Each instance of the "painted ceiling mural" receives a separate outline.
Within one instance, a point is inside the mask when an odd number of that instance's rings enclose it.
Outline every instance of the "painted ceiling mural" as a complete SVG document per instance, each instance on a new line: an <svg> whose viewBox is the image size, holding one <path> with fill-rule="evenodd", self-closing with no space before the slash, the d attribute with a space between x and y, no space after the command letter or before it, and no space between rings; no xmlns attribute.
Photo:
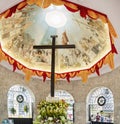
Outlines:
<svg viewBox="0 0 120 124"><path fill-rule="evenodd" d="M1 46L0 53L0 61L5 60L9 62L9 63L13 65L13 71L18 69L24 72L26 76L26 80L29 80L31 76L42 76L45 81L46 77L50 78L51 64L51 49L41 49L37 50L33 49L33 45L51 45L51 35L59 35L56 39L56 44L60 45L75 44L76 48L74 49L56 49L55 71L55 75L56 79L65 78L69 81L73 77L77 76L82 78L83 82L87 82L88 75L95 72L100 76L99 69L104 64L108 64L112 70L114 67L114 60L113 62L114 53L118 53L114 45L114 37L117 37L117 35L109 20L105 14L96 11L70 2L57 0L58 1L50 0L52 1L45 0L43 5L42 1L29 0L25 0L25 1L18 4L0 15L0 42ZM63 27L55 28L48 25L45 20L45 15L49 12L54 9L64 13L68 22Z"/></svg>

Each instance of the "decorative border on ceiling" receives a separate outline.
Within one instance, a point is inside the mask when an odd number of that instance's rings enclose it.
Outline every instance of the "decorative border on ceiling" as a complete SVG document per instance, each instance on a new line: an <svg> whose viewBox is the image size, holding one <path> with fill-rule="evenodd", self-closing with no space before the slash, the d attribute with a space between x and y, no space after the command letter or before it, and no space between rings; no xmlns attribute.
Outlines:
<svg viewBox="0 0 120 124"><path fill-rule="evenodd" d="M100 19L105 23L108 23L110 36L111 40L111 51L104 57L98 62L90 68L88 69L71 72L63 73L55 73L55 79L64 79L66 78L68 82L70 82L70 78L74 78L76 76L81 78L83 82L87 82L88 76L91 74L96 72L99 77L100 73L99 70L103 65L108 64L112 70L113 68L114 70L114 56L115 52L117 55L117 51L114 45L114 38L117 38L117 34L107 16L107 15L104 14L92 9L70 2L61 0L44 0L44 4L43 5L43 0L24 0L24 1L18 4L11 8L0 14L0 19L3 18L7 18L9 17L18 10L19 10L23 9L26 5L30 5L35 4L40 7L45 8L49 7L51 4L58 5L64 5L68 10L72 12L76 12L79 11L81 17L86 18L86 16L89 16L90 18L95 19L95 20L99 18ZM48 76L49 79L51 74L52 73L38 70L32 70L26 67L4 52L2 49L1 45L0 48L0 61L4 60L9 62L12 66L13 64L13 71L15 71L17 69L23 71L25 74L25 78L28 82L32 76L36 76L43 77L43 81L45 81Z"/></svg>

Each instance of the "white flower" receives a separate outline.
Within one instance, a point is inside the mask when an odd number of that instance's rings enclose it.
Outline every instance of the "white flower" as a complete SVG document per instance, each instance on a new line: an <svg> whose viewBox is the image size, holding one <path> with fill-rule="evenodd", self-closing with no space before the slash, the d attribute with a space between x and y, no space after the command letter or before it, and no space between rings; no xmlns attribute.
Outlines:
<svg viewBox="0 0 120 124"><path fill-rule="evenodd" d="M53 117L48 117L48 120L52 121L53 119Z"/></svg>

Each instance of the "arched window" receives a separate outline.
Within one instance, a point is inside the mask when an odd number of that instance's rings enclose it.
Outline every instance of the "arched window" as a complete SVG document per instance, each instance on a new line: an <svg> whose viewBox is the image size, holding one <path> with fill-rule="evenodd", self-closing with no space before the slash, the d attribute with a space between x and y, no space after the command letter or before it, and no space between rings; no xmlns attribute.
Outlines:
<svg viewBox="0 0 120 124"><path fill-rule="evenodd" d="M93 121L108 122L114 122L114 102L113 95L110 89L109 89L105 87L99 87L101 88L97 88L91 91L91 92L88 96L87 101L88 118L89 121ZM100 115L100 119L98 121L96 117L97 113L98 114Z"/></svg>
<svg viewBox="0 0 120 124"><path fill-rule="evenodd" d="M23 86L19 85L14 85L16 86L13 86L9 89L8 94L8 117L11 118L32 118L32 112L33 114L32 110L33 104L35 101L35 99L31 91L27 88Z"/></svg>
<svg viewBox="0 0 120 124"><path fill-rule="evenodd" d="M66 91L62 90L55 90L55 97L58 98L60 99L58 100L64 100L69 104L67 112L67 119L71 121L72 123L74 120L74 100L73 96ZM49 94L49 96L50 96L50 95Z"/></svg>

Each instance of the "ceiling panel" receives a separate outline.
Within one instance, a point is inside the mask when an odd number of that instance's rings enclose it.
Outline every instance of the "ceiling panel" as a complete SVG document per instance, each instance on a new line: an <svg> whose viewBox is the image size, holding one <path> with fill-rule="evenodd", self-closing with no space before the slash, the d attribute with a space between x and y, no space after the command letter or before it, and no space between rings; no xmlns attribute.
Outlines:
<svg viewBox="0 0 120 124"><path fill-rule="evenodd" d="M79 3L79 4L87 7L98 11L106 14L110 20L116 31L118 35L118 37L119 38L115 39L115 46L117 49L118 53L120 53L120 41L119 43L120 37L119 39L120 33L120 27L119 29L120 25L119 20L120 20L120 16L118 16L120 9L119 4L120 6L120 0L98 0L100 1L92 0L68 0L73 2L75 3ZM0 0L0 13L1 13L15 5L24 0ZM119 55L115 55L115 67L118 67L120 64L120 55L118 54ZM111 71L108 69L110 68L107 68L106 66L104 67L100 70L101 72L102 73Z"/></svg>

